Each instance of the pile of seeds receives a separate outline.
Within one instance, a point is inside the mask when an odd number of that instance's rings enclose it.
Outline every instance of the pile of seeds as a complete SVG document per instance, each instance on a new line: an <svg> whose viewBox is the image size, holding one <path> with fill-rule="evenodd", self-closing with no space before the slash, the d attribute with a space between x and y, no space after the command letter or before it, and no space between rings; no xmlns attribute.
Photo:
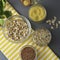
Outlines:
<svg viewBox="0 0 60 60"><path fill-rule="evenodd" d="M21 52L21 56L22 60L34 60L36 55L35 50L33 48L29 47L25 47Z"/></svg>
<svg viewBox="0 0 60 60"><path fill-rule="evenodd" d="M50 42L51 38L51 34L50 31L49 31L45 28L41 28L37 30L33 33L33 40L37 45L42 46L46 45Z"/></svg>
<svg viewBox="0 0 60 60"><path fill-rule="evenodd" d="M18 41L16 40L20 40L26 37L28 33L28 26L26 22L21 18L19 19L13 20L9 21L9 19L6 23L6 26L8 30L8 37L10 37L12 39Z"/></svg>
<svg viewBox="0 0 60 60"><path fill-rule="evenodd" d="M55 29L59 28L60 22L60 21L57 20L57 17L54 16L54 18L46 21L46 23L50 25L51 27L51 29Z"/></svg>

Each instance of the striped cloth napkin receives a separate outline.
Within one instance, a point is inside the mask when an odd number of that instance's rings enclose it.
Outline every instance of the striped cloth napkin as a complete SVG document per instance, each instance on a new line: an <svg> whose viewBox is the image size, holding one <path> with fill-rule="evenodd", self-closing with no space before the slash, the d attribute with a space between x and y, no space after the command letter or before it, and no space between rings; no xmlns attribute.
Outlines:
<svg viewBox="0 0 60 60"><path fill-rule="evenodd" d="M31 45L35 47L37 51L38 60L59 60L59 59L54 53L48 46L42 47L36 45L32 40L32 36L30 36L27 40L22 43L14 43L7 40L4 36L2 30L4 28L0 27L0 49L8 59L9 60L21 60L19 53L20 53L21 48L25 45ZM14 15L18 15L18 14L11 5L7 2L7 5L5 9L12 11L13 16Z"/></svg>

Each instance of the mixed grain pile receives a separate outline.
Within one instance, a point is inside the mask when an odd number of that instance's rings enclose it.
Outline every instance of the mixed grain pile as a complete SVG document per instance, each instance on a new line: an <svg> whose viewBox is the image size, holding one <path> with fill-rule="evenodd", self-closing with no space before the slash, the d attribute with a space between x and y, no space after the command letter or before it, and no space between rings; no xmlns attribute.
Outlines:
<svg viewBox="0 0 60 60"><path fill-rule="evenodd" d="M20 40L26 37L28 33L28 26L26 22L21 18L19 19L13 20L9 21L9 19L6 23L6 26L8 30L8 37L16 41L19 40Z"/></svg>

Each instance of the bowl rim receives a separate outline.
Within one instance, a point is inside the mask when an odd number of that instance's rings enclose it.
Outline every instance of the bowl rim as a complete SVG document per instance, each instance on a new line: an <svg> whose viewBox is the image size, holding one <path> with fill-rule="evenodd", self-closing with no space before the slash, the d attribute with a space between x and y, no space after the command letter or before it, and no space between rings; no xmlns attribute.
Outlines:
<svg viewBox="0 0 60 60"><path fill-rule="evenodd" d="M9 17L5 20L5 21L3 25L3 33L6 38L7 39L12 42L18 42L16 43L22 42L28 39L31 33L31 24L27 18L25 16L21 15L14 15ZM23 18L23 20L27 23L28 27L28 32L29 32L25 38L23 38L23 40L16 41L10 38L9 40L9 37L6 36L4 31L6 27L5 25L7 21L8 20L12 18L12 17L13 17L17 18L15 17L19 18Z"/></svg>

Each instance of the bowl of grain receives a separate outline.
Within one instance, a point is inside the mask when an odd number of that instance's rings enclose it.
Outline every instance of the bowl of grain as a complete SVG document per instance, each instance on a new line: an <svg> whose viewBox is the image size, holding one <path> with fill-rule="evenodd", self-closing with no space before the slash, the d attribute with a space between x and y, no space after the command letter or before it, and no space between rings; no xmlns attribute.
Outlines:
<svg viewBox="0 0 60 60"><path fill-rule="evenodd" d="M40 22L44 20L45 20L46 16L47 16L47 12L44 6L40 4L34 4L34 6L33 4L29 10L29 17L32 21L36 22Z"/></svg>
<svg viewBox="0 0 60 60"><path fill-rule="evenodd" d="M32 36L33 36L33 40L37 45L41 46L45 46L49 44L52 38L51 32L46 28L45 27L41 27L35 31L34 32Z"/></svg>
<svg viewBox="0 0 60 60"><path fill-rule="evenodd" d="M35 48L34 47L30 45L26 45L25 47L24 45L20 51L20 54L19 55L21 59L22 60L37 60L37 52Z"/></svg>
<svg viewBox="0 0 60 60"><path fill-rule="evenodd" d="M7 40L14 42L22 42L26 40L30 35L31 31L31 25L28 19L25 17L21 15L15 15L13 16L12 16L5 20L7 21L4 22L3 28L3 32L4 36L8 39Z"/></svg>

